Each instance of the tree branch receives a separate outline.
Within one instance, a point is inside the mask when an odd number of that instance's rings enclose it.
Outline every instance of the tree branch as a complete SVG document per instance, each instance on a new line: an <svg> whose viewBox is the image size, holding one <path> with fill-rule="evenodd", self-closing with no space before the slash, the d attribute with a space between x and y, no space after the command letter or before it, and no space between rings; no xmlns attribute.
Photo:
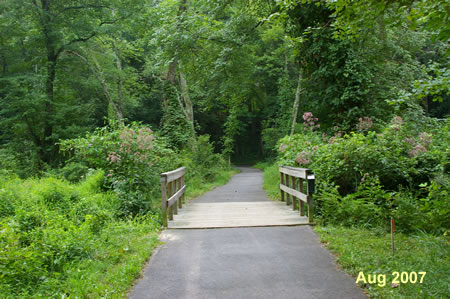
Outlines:
<svg viewBox="0 0 450 299"><path fill-rule="evenodd" d="M60 57L59 56L66 48L75 43L80 42L85 42L89 40L95 36L97 34L94 32L90 34L92 35L86 36L88 37L74 39L72 40L60 47L56 53L56 57Z"/></svg>

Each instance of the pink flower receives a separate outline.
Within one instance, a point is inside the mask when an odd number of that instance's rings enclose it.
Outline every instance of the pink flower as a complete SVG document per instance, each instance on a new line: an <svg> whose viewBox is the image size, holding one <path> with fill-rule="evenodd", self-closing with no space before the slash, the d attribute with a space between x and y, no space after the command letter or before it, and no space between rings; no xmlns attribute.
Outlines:
<svg viewBox="0 0 450 299"><path fill-rule="evenodd" d="M419 138L422 143L426 146L429 146L427 145L431 144L432 140L432 135L427 133L428 132L424 132L420 134L419 133Z"/></svg>
<svg viewBox="0 0 450 299"><path fill-rule="evenodd" d="M312 112L306 112L303 114L304 124L304 129L305 131L309 129L311 131L312 131L316 128L320 128L320 124L315 125L318 120L318 118L313 117L313 116Z"/></svg>
<svg viewBox="0 0 450 299"><path fill-rule="evenodd" d="M107 160L111 162L109 163L113 163L120 162L121 158L120 155L116 154L115 152L111 152L108 156Z"/></svg>
<svg viewBox="0 0 450 299"><path fill-rule="evenodd" d="M412 157L416 156L420 153L424 153L428 151L427 150L423 145L419 144L417 144L413 149L409 151L409 156Z"/></svg>
<svg viewBox="0 0 450 299"><path fill-rule="evenodd" d="M359 124L356 125L357 130L360 131L365 131L369 130L373 125L373 122L371 118L366 116L367 117L362 118L359 118Z"/></svg>
<svg viewBox="0 0 450 299"><path fill-rule="evenodd" d="M415 139L413 137L409 137L404 139L403 138L402 142L407 143L411 145L414 145L415 143Z"/></svg>
<svg viewBox="0 0 450 299"><path fill-rule="evenodd" d="M296 161L297 163L301 165L306 165L312 162L311 161L309 158L309 153L303 151L297 156Z"/></svg>

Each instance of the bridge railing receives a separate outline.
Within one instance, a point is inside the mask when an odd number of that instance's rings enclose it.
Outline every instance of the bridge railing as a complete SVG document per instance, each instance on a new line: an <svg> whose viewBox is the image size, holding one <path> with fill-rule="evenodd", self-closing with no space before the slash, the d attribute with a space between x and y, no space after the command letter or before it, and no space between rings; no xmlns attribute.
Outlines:
<svg viewBox="0 0 450 299"><path fill-rule="evenodd" d="M182 167L172 171L160 174L162 201L162 208L161 208L163 224L166 228L168 225L168 219L173 221L173 215L178 213L178 208L182 208L183 201L185 201L185 193L186 187L184 179L186 168Z"/></svg>
<svg viewBox="0 0 450 299"><path fill-rule="evenodd" d="M312 195L315 191L315 178L311 169L283 166L279 166L280 178L280 186L281 200L286 201L286 205L292 204L293 211L297 209L297 200L299 203L299 208L300 216L304 216L305 213L304 208L304 203L307 203L308 207L308 222L313 224L313 200Z"/></svg>

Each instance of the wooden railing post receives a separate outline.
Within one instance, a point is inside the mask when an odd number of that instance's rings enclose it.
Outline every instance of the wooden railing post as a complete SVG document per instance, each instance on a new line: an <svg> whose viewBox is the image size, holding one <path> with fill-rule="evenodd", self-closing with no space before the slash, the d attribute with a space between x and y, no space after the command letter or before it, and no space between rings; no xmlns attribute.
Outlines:
<svg viewBox="0 0 450 299"><path fill-rule="evenodd" d="M166 177L161 177L160 181L161 183L161 187L162 201L161 206L162 222L164 227L167 227L168 223L167 218L167 193L166 189L167 179Z"/></svg>
<svg viewBox="0 0 450 299"><path fill-rule="evenodd" d="M185 186L184 178L184 174L181 178L181 186ZM181 202L186 203L185 196L184 192L183 194L180 201L183 201Z"/></svg>
<svg viewBox="0 0 450 299"><path fill-rule="evenodd" d="M297 206L297 198L294 196L292 196L292 206L293 210L296 210ZM293 175L291 178L291 185L292 189L296 190L295 178Z"/></svg>
<svg viewBox="0 0 450 299"><path fill-rule="evenodd" d="M172 195L174 195L177 191L177 180L174 180L172 183ZM178 214L178 204L176 203L172 206L173 208L173 214L176 215Z"/></svg>
<svg viewBox="0 0 450 299"><path fill-rule="evenodd" d="M177 191L182 188L183 185L181 181L182 177L178 179L177 180L177 185L179 189L177 189ZM180 198L178 201L178 208L182 209L180 208L182 208L183 201L182 203L183 199L183 198ZM184 197L184 193L183 196Z"/></svg>
<svg viewBox="0 0 450 299"><path fill-rule="evenodd" d="M286 184L284 182L284 174L280 172L280 184L282 185ZM285 199L285 192L281 189L280 188L281 197L281 201L284 201Z"/></svg>
<svg viewBox="0 0 450 299"><path fill-rule="evenodd" d="M313 223L313 215L314 211L313 204L313 199L312 195L314 191L315 193L314 187L315 189L315 177L312 172L310 170L306 172L307 194L308 196L308 215L309 223Z"/></svg>
<svg viewBox="0 0 450 299"><path fill-rule="evenodd" d="M290 183L289 176L287 173L285 176L285 180L286 184L285 185L289 187ZM286 205L290 205L290 201L291 197L289 193L287 193L286 196Z"/></svg>
<svg viewBox="0 0 450 299"><path fill-rule="evenodd" d="M300 203L299 211L300 209L300 216L304 216L304 202L302 200L298 200L300 201L299 205ZM299 178L298 183L298 190L303 193L304 189L303 188L303 179L301 178Z"/></svg>
<svg viewBox="0 0 450 299"><path fill-rule="evenodd" d="M172 197L173 193L172 192L172 186L173 182L168 182L167 188L168 190L168 198ZM173 216L174 214L173 210L173 206L169 206L168 211L168 218L169 220L173 220Z"/></svg>

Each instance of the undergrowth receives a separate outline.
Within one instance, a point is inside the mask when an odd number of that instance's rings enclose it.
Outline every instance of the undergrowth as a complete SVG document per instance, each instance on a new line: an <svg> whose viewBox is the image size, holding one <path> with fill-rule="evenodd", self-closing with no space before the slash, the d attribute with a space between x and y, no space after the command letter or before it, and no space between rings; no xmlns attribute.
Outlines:
<svg viewBox="0 0 450 299"><path fill-rule="evenodd" d="M360 287L364 288L370 297L379 298L447 298L449 293L450 285L448 278L450 271L449 257L450 253L447 237L437 237L426 234L411 235L395 234L395 254L392 256L391 245L391 235L382 231L357 228L348 228L333 226L316 226L315 230L319 235L321 240L332 252L336 254L338 263L357 280L360 271L366 276L385 274L386 280L385 286L378 283L367 283L359 282ZM426 273L421 284L418 279L415 283L392 284L395 277L392 272L422 272Z"/></svg>

